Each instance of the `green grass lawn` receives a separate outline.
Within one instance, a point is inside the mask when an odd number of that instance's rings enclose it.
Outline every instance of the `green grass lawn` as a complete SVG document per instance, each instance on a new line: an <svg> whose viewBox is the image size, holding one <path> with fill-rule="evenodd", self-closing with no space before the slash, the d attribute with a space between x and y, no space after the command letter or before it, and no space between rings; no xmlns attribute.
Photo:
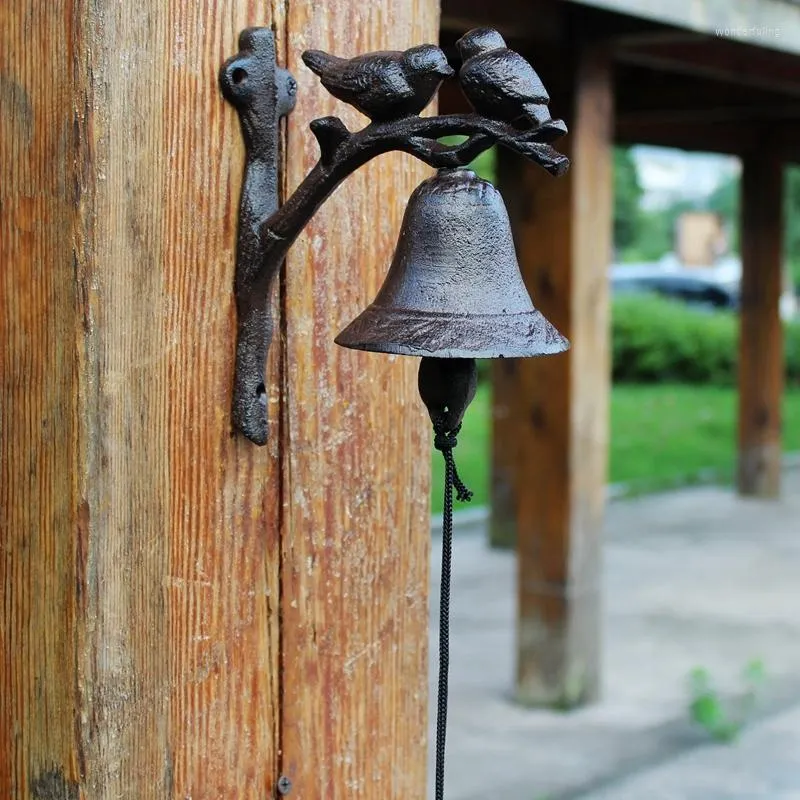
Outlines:
<svg viewBox="0 0 800 800"><path fill-rule="evenodd" d="M611 403L611 435L609 479L613 483L626 482L633 493L659 490L714 479L728 482L733 475L735 450L736 390L728 387L677 385L618 385L613 388ZM490 423L490 390L484 383L467 413L455 455L461 478L475 494L471 504L456 504L457 509L488 503ZM786 451L800 451L800 388L786 390L783 407L784 445ZM436 514L442 509L443 464L441 454L433 451L432 508Z"/></svg>

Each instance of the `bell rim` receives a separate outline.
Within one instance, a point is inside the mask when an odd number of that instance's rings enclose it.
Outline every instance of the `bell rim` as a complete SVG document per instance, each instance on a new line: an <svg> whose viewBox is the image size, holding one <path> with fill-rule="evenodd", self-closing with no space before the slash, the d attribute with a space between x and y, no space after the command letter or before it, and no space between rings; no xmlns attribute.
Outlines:
<svg viewBox="0 0 800 800"><path fill-rule="evenodd" d="M449 358L519 358L552 355L569 350L570 343L544 316L538 309L508 314L456 314L384 307L373 303L336 336L335 343L349 349L398 355Z"/></svg>

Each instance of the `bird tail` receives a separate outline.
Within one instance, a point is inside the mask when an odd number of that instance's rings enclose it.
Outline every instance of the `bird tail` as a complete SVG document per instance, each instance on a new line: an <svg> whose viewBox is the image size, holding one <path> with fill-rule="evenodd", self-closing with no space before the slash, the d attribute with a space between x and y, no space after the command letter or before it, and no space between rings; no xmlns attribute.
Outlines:
<svg viewBox="0 0 800 800"><path fill-rule="evenodd" d="M320 76L329 71L332 66L341 59L319 50L308 50L302 53L302 59L306 65L316 74Z"/></svg>

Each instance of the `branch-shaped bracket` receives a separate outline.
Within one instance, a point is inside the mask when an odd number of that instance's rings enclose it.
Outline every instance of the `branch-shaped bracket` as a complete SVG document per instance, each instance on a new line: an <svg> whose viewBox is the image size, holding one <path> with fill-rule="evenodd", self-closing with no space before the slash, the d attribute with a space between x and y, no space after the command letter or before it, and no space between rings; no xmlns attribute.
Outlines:
<svg viewBox="0 0 800 800"><path fill-rule="evenodd" d="M264 373L273 324L270 308L271 286L289 248L323 202L346 177L374 157L395 150L408 153L437 169L466 166L479 154L497 143L539 164L553 175L561 175L569 166L568 159L549 144L567 131L563 121L551 119L546 105L533 106L527 124L522 125L478 114L420 117L416 113L387 120L381 115L361 130L352 132L336 116L312 120L310 127L320 147L320 159L282 206L278 207L278 121L294 108L296 83L289 73L275 65L274 37L269 29L250 28L240 34L240 52L224 64L219 75L222 92L239 114L246 151L245 177L241 196L235 286L238 321L238 335L233 403L233 426L256 444L265 445L268 436L267 401ZM451 135L467 136L465 142L446 146L438 140ZM394 54L373 54L380 59Z"/></svg>
<svg viewBox="0 0 800 800"><path fill-rule="evenodd" d="M244 179L240 198L235 287L238 322L238 336L233 397L233 425L256 444L263 445L268 439L267 398L264 375L267 353L274 326L270 305L271 287L283 259L265 266L262 256L261 223L278 209L278 130L280 118L290 113L295 104L296 81L287 71L276 66L274 35L268 28L249 28L240 33L238 54L225 62L220 70L219 81L224 97L237 109L246 150Z"/></svg>

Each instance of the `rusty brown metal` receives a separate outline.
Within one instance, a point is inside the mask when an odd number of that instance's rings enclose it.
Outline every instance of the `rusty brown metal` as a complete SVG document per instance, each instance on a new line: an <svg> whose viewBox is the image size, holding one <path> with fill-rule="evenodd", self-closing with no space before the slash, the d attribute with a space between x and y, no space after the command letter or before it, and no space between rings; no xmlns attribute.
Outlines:
<svg viewBox="0 0 800 800"><path fill-rule="evenodd" d="M239 331L233 403L233 426L255 443L264 445L268 436L264 368L272 330L268 299L272 284L289 248L324 200L352 172L376 156L392 150L406 151L437 169L462 167L496 143L535 161L554 176L568 169L568 160L548 144L566 132L563 121L550 119L545 96L533 80L531 67L486 30L472 37L465 51L473 62L468 73L469 95L477 114L418 117L444 79L455 73L436 45L422 45L408 50L371 53L345 60L319 51L306 51L304 60L331 93L363 111L373 121L363 129L352 133L336 116L312 120L310 127L320 146L319 161L283 205L277 208L276 183L277 121L293 107L294 81L288 73L275 66L273 35L268 29L247 29L240 39L241 52L224 64L219 78L223 92L239 113L247 153L245 179L242 191L236 286ZM532 352L556 352L558 339L535 314L526 321L535 327L528 334ZM467 135L466 142L444 145L438 139L451 135ZM496 354L512 355L512 348L503 347ZM486 99L490 95L499 98L494 105ZM520 306L521 312L531 314L531 308ZM486 91L478 92L483 79ZM462 244L451 238L453 248Z"/></svg>
<svg viewBox="0 0 800 800"><path fill-rule="evenodd" d="M295 106L296 82L288 72L276 66L274 36L268 28L251 28L243 31L239 38L240 52L223 64L218 78L224 96L236 109L239 115L246 156L244 178L240 197L236 268L234 286L237 309L237 348L232 407L233 425L255 443L262 445L267 442L268 428L266 409L267 397L264 374L268 348L272 337L273 321L270 306L271 287L284 257L263 264L260 223L278 210L278 128L281 117L288 115Z"/></svg>
<svg viewBox="0 0 800 800"><path fill-rule="evenodd" d="M465 359L539 356L567 350L568 343L533 305L520 274L508 215L499 191L468 169L442 170L421 184L411 196L406 210L396 251L388 275L374 302L336 337L336 343L350 348L405 355Z"/></svg>

